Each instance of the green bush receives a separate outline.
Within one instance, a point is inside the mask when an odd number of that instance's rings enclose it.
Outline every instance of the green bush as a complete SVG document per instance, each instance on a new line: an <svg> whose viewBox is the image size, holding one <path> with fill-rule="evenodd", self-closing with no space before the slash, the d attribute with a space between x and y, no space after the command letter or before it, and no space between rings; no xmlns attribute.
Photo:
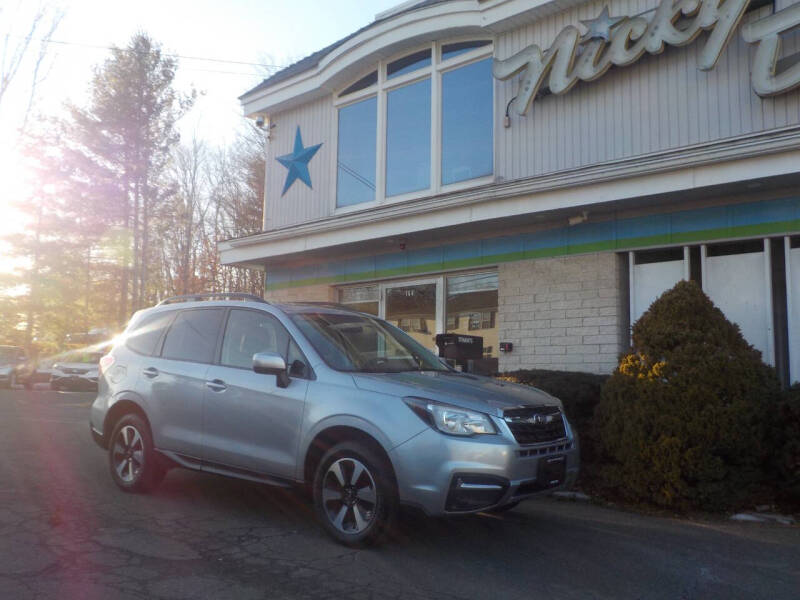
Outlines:
<svg viewBox="0 0 800 600"><path fill-rule="evenodd" d="M595 433L603 464L598 473L602 487L628 501L645 502L678 509L725 510L755 499L767 483L779 388L774 370L762 362L760 353L745 341L736 325L729 322L695 283L681 282L658 298L633 327L633 352L623 357L602 391L602 397L595 414Z"/></svg>
<svg viewBox="0 0 800 600"><path fill-rule="evenodd" d="M778 496L782 503L790 504L794 508L800 507L800 383L796 385L786 392L777 412L777 427L774 435L776 450L774 454Z"/></svg>
<svg viewBox="0 0 800 600"><path fill-rule="evenodd" d="M533 369L504 373L500 378L506 380L536 387L560 399L564 406L564 410L570 423L579 435L582 463L586 465L594 461L596 452L592 436L592 419L595 408L600 400L602 386L609 376L580 372L571 372Z"/></svg>

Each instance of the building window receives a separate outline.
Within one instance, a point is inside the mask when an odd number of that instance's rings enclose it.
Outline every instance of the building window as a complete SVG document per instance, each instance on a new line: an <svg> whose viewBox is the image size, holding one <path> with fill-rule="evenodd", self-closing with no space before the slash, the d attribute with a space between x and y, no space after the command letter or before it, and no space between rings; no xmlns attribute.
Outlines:
<svg viewBox="0 0 800 600"><path fill-rule="evenodd" d="M800 343L793 356L787 341L794 326L789 326L786 306L791 304L791 284L786 265L791 253L791 244L785 239L757 238L730 242L717 242L695 246L673 247L629 252L629 309L631 326L647 311L655 300L682 279L692 279L702 286L704 292L729 320L738 326L744 339L760 352L765 362L776 367L780 378L787 383L791 376L789 362L800 353Z"/></svg>
<svg viewBox="0 0 800 600"><path fill-rule="evenodd" d="M490 58L443 73L442 78L442 184L445 185L492 174L493 170L493 83L491 70L492 62Z"/></svg>
<svg viewBox="0 0 800 600"><path fill-rule="evenodd" d="M490 40L474 40L476 41L456 42L442 45L441 54L442 61L451 59L478 48L482 48L491 44Z"/></svg>
<svg viewBox="0 0 800 600"><path fill-rule="evenodd" d="M468 40L444 43L434 43L408 55L380 63L377 69L351 83L333 98L338 108L337 207L341 208L373 202L381 203L388 199L438 193L444 187L490 176L493 172L494 120L494 82L491 71L492 42L488 40Z"/></svg>
<svg viewBox="0 0 800 600"><path fill-rule="evenodd" d="M389 79L427 67L431 66L431 50L427 49L422 51L414 53L392 62L388 63L387 68L387 79Z"/></svg>
<svg viewBox="0 0 800 600"><path fill-rule="evenodd" d="M498 345L498 330L496 324L496 316L498 309L498 277L496 271L447 277L447 293L445 306L446 316L446 333L459 333L483 337L484 355L488 358L497 358L496 349Z"/></svg>
<svg viewBox="0 0 800 600"><path fill-rule="evenodd" d="M430 124L431 88L430 79L426 79L388 92L387 105L386 168L386 197L430 188L430 141L431 129Z"/></svg>
<svg viewBox="0 0 800 600"><path fill-rule="evenodd" d="M344 288L339 289L339 302L354 310L378 316L379 312L379 300L380 296L378 284Z"/></svg>
<svg viewBox="0 0 800 600"><path fill-rule="evenodd" d="M370 87L377 84L378 80L378 75L377 70L365 76L360 79L342 91L339 95L339 97L343 97Z"/></svg>
<svg viewBox="0 0 800 600"><path fill-rule="evenodd" d="M337 166L337 206L347 206L375 200L377 97L372 97L339 109L338 122L339 128Z"/></svg>

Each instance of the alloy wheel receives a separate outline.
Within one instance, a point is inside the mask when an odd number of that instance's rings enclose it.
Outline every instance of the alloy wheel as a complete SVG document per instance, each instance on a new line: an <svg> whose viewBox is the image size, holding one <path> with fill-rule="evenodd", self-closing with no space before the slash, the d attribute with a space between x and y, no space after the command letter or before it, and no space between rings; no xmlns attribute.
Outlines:
<svg viewBox="0 0 800 600"><path fill-rule="evenodd" d="M131 425L126 425L120 429L114 442L113 461L114 468L118 476L123 482L128 483L134 482L138 477L141 472L144 465L144 443L138 430Z"/></svg>
<svg viewBox="0 0 800 600"><path fill-rule="evenodd" d="M369 527L376 515L378 496L374 478L365 465L354 458L340 458L331 464L324 476L322 484L322 503L326 514L332 525L341 532L348 534L359 534Z"/></svg>

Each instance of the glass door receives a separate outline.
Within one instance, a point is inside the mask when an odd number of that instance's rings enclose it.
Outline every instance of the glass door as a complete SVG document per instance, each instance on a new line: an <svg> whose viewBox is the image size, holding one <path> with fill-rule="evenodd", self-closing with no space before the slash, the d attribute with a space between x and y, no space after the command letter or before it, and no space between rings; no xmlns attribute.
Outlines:
<svg viewBox="0 0 800 600"><path fill-rule="evenodd" d="M443 331L443 313L441 288L443 283L441 278L382 284L381 289L381 317L398 327L425 347L436 353L435 335Z"/></svg>

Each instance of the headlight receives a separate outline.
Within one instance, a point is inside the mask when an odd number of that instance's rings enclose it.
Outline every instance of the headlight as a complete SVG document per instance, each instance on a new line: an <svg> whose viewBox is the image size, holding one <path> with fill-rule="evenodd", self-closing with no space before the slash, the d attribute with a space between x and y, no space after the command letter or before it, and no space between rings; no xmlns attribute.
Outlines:
<svg viewBox="0 0 800 600"><path fill-rule="evenodd" d="M489 416L486 414L421 398L408 397L403 400L419 417L433 428L450 435L468 436L486 434L495 434L496 430Z"/></svg>

